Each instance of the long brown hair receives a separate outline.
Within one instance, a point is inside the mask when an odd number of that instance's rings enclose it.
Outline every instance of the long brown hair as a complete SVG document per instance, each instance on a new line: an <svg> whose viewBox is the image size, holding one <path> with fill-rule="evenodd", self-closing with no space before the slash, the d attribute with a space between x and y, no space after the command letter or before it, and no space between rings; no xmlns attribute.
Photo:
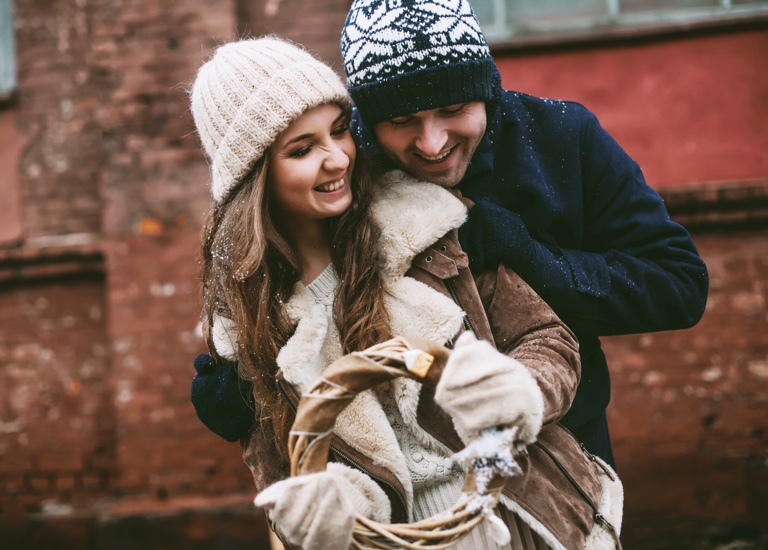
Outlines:
<svg viewBox="0 0 768 550"><path fill-rule="evenodd" d="M277 369L276 357L295 329L285 312L285 306L300 275L299 260L270 217L269 190L266 184L269 162L267 152L225 201L214 206L204 226L202 248L202 297L208 347L217 363L220 359L212 343L211 326L215 315L231 319L237 332L237 359L240 377L252 381L256 406L255 419L272 423L279 453L287 457L287 436L294 417L286 402L278 394L275 378ZM377 244L380 231L369 215L374 180L380 169L359 154L352 180L352 204L342 215L328 220L327 228L332 262L340 278L334 302L333 313L344 353L361 350L391 337L388 318L384 305L384 290Z"/></svg>

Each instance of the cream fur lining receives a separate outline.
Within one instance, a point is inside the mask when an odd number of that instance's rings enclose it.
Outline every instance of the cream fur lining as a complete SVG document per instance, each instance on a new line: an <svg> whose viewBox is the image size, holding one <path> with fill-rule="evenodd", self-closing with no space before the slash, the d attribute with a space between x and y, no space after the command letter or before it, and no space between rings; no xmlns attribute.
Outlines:
<svg viewBox="0 0 768 550"><path fill-rule="evenodd" d="M383 178L371 207L372 216L382 230L380 245L385 261L385 271L394 276L402 276L409 268L413 258L449 231L462 225L467 217L466 207L448 191L434 184L419 181L400 171L392 171Z"/></svg>
<svg viewBox="0 0 768 550"><path fill-rule="evenodd" d="M461 328L464 313L454 301L414 279L400 278L391 285L390 294L387 298L387 309L390 314L392 334L406 336L415 336L441 343L449 341ZM417 410L421 388L418 382L404 378L393 380L392 387L396 402L404 422L414 433L419 443L430 449L443 449L442 445L419 427L417 420Z"/></svg>
<svg viewBox="0 0 768 550"><path fill-rule="evenodd" d="M230 319L216 315L214 315L212 329L212 338L215 349L220 356L230 361L237 361L236 351L237 347L237 336L234 322Z"/></svg>
<svg viewBox="0 0 768 550"><path fill-rule="evenodd" d="M598 508L599 512L614 528L618 535L621 531L623 516L623 501L624 495L623 486L618 476L605 462L598 457L593 457L613 473L613 480L602 469L598 468L598 472L603 488ZM609 550L616 548L614 537L603 524L596 524L585 542L585 550Z"/></svg>

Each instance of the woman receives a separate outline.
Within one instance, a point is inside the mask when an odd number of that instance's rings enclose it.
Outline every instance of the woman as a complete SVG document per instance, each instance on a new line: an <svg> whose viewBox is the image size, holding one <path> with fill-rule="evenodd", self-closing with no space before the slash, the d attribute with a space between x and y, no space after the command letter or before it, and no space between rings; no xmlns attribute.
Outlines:
<svg viewBox="0 0 768 550"><path fill-rule="evenodd" d="M579 379L577 344L571 332L517 275L503 267L473 279L455 233L466 218L466 207L448 191L394 172L371 179L357 156L347 126L350 102L343 85L333 71L298 47L273 37L226 44L199 71L192 90L192 113L206 153L211 162L214 208L205 230L202 276L207 339L214 361L237 361L241 377L253 382L255 422L243 441L245 458L260 493L257 498L283 539L302 548L347 548L356 512L380 521L411 522L443 512L459 498L464 472L449 457L481 430L498 426L515 428L524 475L507 484L499 511L513 535L508 548L613 548L613 535L596 520L604 515L620 522L620 499L608 489L621 490L580 449L574 439L555 423L569 407ZM393 335L410 335L456 345L434 395L405 378L360 394L337 419L331 462L326 472L288 479L287 435L298 398L335 358L389 339ZM464 547L495 548L481 530L475 530Z"/></svg>

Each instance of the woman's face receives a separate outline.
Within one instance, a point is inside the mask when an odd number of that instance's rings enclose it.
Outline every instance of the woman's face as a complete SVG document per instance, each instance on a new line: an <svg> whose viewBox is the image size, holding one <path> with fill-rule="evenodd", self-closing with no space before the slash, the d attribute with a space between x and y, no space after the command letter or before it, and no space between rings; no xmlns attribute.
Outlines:
<svg viewBox="0 0 768 550"><path fill-rule="evenodd" d="M351 179L356 153L355 145L351 136L347 118L342 108L335 104L326 104L311 109L292 122L288 128L278 137L272 149L267 180L269 186L272 204L282 216L291 216L283 221L303 222L320 220L342 214L352 202Z"/></svg>

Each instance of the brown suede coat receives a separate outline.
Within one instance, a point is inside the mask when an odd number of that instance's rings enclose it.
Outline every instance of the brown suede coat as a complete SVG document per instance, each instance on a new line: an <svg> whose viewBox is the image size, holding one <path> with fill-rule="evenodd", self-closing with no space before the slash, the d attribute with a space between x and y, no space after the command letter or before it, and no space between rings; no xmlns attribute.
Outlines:
<svg viewBox="0 0 768 550"><path fill-rule="evenodd" d="M585 541L601 517L598 512L602 489L599 473L601 468L557 422L566 412L573 398L580 376L578 345L574 335L520 277L506 267L474 277L469 270L466 254L461 250L454 227L413 258L406 275L453 299L466 313L463 330L472 330L477 337L495 343L496 347L527 366L541 389L545 401L544 426L537 441L518 459L525 475L509 480L504 492L508 506L530 524L535 523L534 530L557 542L564 548L584 549ZM407 522L406 492L398 477L339 437L334 435L330 460L340 461L365 472L381 486L391 501L393 522ZM252 471L256 485L259 490L288 475L288 464L278 460L271 431L268 422L256 424L243 442L244 459ZM424 387L419 397L417 419L420 428L454 451L464 447L449 418L434 402L432 389ZM296 389L278 376L278 384L284 396L296 407L300 398Z"/></svg>

